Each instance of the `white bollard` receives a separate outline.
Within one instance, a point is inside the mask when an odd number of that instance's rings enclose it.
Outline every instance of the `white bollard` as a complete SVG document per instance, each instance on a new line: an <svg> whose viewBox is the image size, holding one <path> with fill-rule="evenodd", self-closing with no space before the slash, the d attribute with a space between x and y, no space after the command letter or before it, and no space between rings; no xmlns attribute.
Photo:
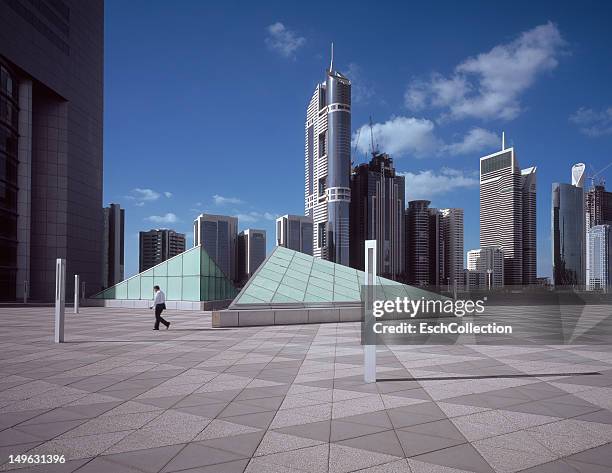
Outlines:
<svg viewBox="0 0 612 473"><path fill-rule="evenodd" d="M365 308L365 313L364 322L366 331L370 329L374 323L373 314L371 310L374 294L373 286L376 284L376 240L365 240L365 279L364 283L366 287ZM364 345L364 382L369 383L376 382L376 345Z"/></svg>
<svg viewBox="0 0 612 473"><path fill-rule="evenodd" d="M64 326L65 304L65 279L66 263L65 259L59 258L56 261L56 276L55 299L55 343L64 343Z"/></svg>
<svg viewBox="0 0 612 473"><path fill-rule="evenodd" d="M79 280L79 275L75 274L74 279L74 313L77 314L79 313L79 291L80 287Z"/></svg>

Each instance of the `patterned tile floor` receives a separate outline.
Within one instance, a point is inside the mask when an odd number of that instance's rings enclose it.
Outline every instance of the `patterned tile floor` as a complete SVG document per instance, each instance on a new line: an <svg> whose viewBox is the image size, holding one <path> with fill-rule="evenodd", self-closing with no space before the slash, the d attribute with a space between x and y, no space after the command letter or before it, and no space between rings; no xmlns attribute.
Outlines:
<svg viewBox="0 0 612 473"><path fill-rule="evenodd" d="M149 310L86 308L77 316L66 310L66 344L52 344L53 314L51 308L0 308L0 462L4 471L19 466L7 464L9 454L64 454L68 462L52 466L25 467L21 471L97 473L153 473L158 472L241 473L360 472L371 473L550 472L610 472L612 463L612 346L423 346L383 347L378 349L378 377L393 380L362 384L362 348L359 344L359 323L224 329L211 329L209 314L169 311L170 331L152 332L153 316Z"/></svg>

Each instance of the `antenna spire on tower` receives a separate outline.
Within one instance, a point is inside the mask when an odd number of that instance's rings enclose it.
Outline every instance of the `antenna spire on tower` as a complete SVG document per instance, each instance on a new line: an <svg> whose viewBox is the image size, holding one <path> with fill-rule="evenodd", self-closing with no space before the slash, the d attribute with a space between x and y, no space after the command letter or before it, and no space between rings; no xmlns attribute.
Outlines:
<svg viewBox="0 0 612 473"><path fill-rule="evenodd" d="M334 45L332 41L331 44L331 53L330 68L330 72L333 71L333 67L334 51Z"/></svg>
<svg viewBox="0 0 612 473"><path fill-rule="evenodd" d="M505 150L505 133L506 132L502 131L502 151Z"/></svg>

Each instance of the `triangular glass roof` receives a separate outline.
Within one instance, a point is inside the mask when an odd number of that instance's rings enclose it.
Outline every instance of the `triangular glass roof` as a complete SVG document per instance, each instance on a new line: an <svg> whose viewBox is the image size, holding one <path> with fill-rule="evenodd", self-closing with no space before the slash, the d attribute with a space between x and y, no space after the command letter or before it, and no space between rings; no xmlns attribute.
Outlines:
<svg viewBox="0 0 612 473"><path fill-rule="evenodd" d="M153 286L158 284L165 293L167 300L188 301L208 301L233 299L238 292L233 285L202 246L196 246L151 268L102 291L92 297L105 299L150 300L153 296Z"/></svg>
<svg viewBox="0 0 612 473"><path fill-rule="evenodd" d="M364 272L282 247L276 247L232 302L230 308L265 306L322 306L343 303L361 303L361 287L364 281ZM429 298L441 296L416 287L405 285L388 279L377 277L377 284L381 286L386 298L404 297L417 298L425 297Z"/></svg>

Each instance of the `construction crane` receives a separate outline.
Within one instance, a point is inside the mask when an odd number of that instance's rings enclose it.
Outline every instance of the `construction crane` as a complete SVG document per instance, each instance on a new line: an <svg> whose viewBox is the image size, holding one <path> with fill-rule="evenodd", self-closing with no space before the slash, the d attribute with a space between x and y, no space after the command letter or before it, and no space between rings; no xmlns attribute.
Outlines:
<svg viewBox="0 0 612 473"><path fill-rule="evenodd" d="M378 152L378 148L374 141L373 128L373 124L372 117L370 114L369 121L370 132L371 144L370 142L371 150L371 154L373 155Z"/></svg>
<svg viewBox="0 0 612 473"><path fill-rule="evenodd" d="M357 154L357 151L362 127L359 127L357 131L357 135L355 141L355 143L353 151L353 156L354 158ZM351 164L351 169L355 163L353 160Z"/></svg>
<svg viewBox="0 0 612 473"><path fill-rule="evenodd" d="M587 179L590 179L591 183L591 189L595 187L596 184L594 179L604 171L612 166L612 162L611 162L608 164L603 168L596 172L594 168L591 164L590 167L593 173L589 176L587 176ZM598 182L598 185L604 185L605 183L605 178L601 177Z"/></svg>

